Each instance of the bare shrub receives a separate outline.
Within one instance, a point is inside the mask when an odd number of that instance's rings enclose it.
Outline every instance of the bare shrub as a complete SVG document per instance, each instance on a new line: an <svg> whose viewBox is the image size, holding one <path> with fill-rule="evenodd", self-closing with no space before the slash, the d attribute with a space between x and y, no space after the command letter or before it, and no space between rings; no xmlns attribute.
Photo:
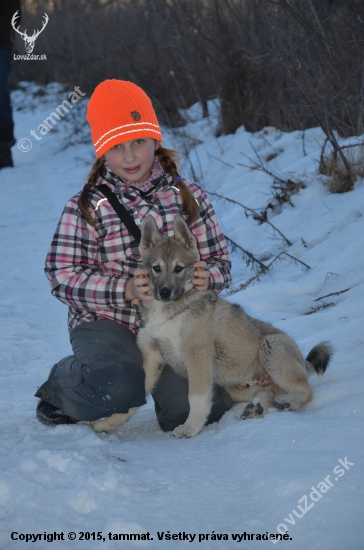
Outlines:
<svg viewBox="0 0 364 550"><path fill-rule="evenodd" d="M359 0L198 0L57 0L24 0L21 29L38 29L44 12L49 15L49 23L36 42L36 53L46 53L48 60L44 62L17 61L13 63L12 85L24 79L42 84L56 81L72 88L77 85L89 95L101 80L112 78L130 80L144 88L153 101L161 121L173 127L185 124L179 110L199 101L206 116L208 99L221 99L220 134L232 133L243 124L250 131L257 131L266 126L274 126L286 131L321 125L329 138L334 144L334 130L344 137L364 134L364 2ZM18 51L23 53L24 45L17 35Z"/></svg>
<svg viewBox="0 0 364 550"><path fill-rule="evenodd" d="M276 55L302 95L317 122L326 134L326 140L321 153L320 172L329 176L328 185L332 193L345 192L353 189L357 176L355 166L348 157L344 147L340 146L336 134L347 136L363 132L363 110L364 54L362 46L364 31L360 13L362 6L355 0L337 1L335 5L331 2L318 2L310 0L305 5L300 1L280 0L275 5L275 9L270 11L270 24L272 44ZM281 20L288 14L300 24L305 39L304 48L299 48L299 41L294 41L286 36L282 29ZM325 157L324 152L328 141L332 150L332 156ZM308 52L305 44L311 44Z"/></svg>

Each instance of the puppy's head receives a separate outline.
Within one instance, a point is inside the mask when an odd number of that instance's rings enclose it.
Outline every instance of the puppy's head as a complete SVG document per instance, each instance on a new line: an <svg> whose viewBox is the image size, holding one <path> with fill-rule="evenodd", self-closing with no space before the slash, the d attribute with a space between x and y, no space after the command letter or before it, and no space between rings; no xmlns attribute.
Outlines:
<svg viewBox="0 0 364 550"><path fill-rule="evenodd" d="M196 240L186 223L181 216L177 215L174 220L174 237L168 237L161 235L152 216L148 216L142 224L140 249L143 265L148 271L153 294L156 299L165 302L172 302L179 299L183 293L193 287L191 281L194 271L193 264L199 260L199 253L197 247Z"/></svg>

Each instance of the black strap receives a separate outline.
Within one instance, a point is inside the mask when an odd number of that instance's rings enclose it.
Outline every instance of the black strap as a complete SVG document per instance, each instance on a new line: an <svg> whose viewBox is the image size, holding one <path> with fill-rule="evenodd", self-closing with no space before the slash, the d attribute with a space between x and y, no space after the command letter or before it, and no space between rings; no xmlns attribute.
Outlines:
<svg viewBox="0 0 364 550"><path fill-rule="evenodd" d="M140 243L141 237L141 232L140 228L136 225L131 215L127 210L118 200L116 196L109 187L105 184L97 185L97 190L100 190L102 194L106 197L113 208L119 217L121 221L126 227L130 233L138 243Z"/></svg>

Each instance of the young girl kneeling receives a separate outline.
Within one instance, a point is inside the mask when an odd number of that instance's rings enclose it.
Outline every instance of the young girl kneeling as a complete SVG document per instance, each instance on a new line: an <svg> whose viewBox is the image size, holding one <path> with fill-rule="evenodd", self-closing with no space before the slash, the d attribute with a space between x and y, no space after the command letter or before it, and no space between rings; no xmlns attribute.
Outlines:
<svg viewBox="0 0 364 550"><path fill-rule="evenodd" d="M128 81L107 80L97 86L89 101L87 116L97 157L83 190L68 201L59 222L46 259L45 271L50 283L52 294L68 305L70 338L73 352L53 366L48 379L38 390L37 419L46 425L71 424L80 421L92 421L145 404L144 377L141 354L135 343L139 322L136 306L139 300L151 300L148 273L141 266L137 231L148 214L153 216L161 233L173 236L173 218L181 213L197 240L200 256L192 282L197 291L213 290L218 293L230 284L230 260L227 246L214 210L205 193L199 186L181 178L178 172L176 152L162 147L162 135L151 101L141 88ZM189 412L188 381L166 366L152 394L159 424L165 432L185 422ZM207 423L216 422L233 403L224 388L215 385L213 406ZM134 228L127 229L112 205L116 198L116 207L124 206ZM111 194L110 202L104 197Z"/></svg>

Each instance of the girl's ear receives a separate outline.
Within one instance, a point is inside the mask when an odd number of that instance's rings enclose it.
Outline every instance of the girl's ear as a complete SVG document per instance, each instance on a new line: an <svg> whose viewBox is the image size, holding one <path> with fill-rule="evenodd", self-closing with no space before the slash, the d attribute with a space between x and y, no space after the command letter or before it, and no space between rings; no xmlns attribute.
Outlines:
<svg viewBox="0 0 364 550"><path fill-rule="evenodd" d="M155 151L160 147L161 143L156 140L154 140L155 144L154 142L154 149Z"/></svg>

